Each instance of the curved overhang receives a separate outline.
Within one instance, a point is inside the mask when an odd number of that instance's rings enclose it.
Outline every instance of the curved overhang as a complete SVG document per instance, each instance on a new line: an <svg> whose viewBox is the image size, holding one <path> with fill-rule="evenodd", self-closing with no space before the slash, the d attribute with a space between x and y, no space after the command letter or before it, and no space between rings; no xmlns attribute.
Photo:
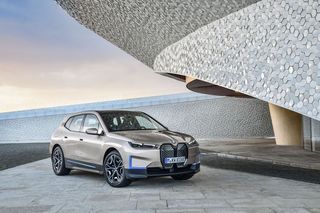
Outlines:
<svg viewBox="0 0 320 213"><path fill-rule="evenodd" d="M195 92L204 94L220 96L238 97L245 98L253 98L251 97L236 91L232 90L210 83L196 79L192 78L192 77L175 74L169 73L158 73L162 75L169 77L179 81L185 82L188 89Z"/></svg>
<svg viewBox="0 0 320 213"><path fill-rule="evenodd" d="M209 24L199 29L166 48L155 58L154 70L159 73L172 73L187 76L251 96L299 113L315 119L320 120L320 2L281 0L263 0Z"/></svg>
<svg viewBox="0 0 320 213"><path fill-rule="evenodd" d="M200 93L212 95L221 96L237 97L246 98L251 98L251 97L239 92L229 89L203 81L201 81L201 80L188 77L186 77L186 86L189 90Z"/></svg>
<svg viewBox="0 0 320 213"><path fill-rule="evenodd" d="M221 1L217 0L158 1L140 0L121 1L99 0L86 1L70 0L55 0L77 21L127 52L152 68L157 72L181 80L187 76L198 80L193 82L198 88L205 84L213 84L214 91L227 92L233 91L263 100L313 118L320 120L320 3L315 1L293 0L244 0L240 1L228 0Z"/></svg>
<svg viewBox="0 0 320 213"><path fill-rule="evenodd" d="M198 29L203 26L217 20L241 9L247 6L255 3L260 0L173 0L169 1L149 0L56 0L56 2L80 23L133 56L145 64L152 68L156 56L165 48Z"/></svg>

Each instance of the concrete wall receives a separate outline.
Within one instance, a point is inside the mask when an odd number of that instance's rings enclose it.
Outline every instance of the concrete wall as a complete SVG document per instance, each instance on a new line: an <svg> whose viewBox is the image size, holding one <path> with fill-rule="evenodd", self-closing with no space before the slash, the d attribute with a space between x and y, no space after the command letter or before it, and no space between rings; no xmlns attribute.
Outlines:
<svg viewBox="0 0 320 213"><path fill-rule="evenodd" d="M165 98L159 99L148 106L145 103L138 107L127 107L129 105L123 105L126 109L144 111L158 120L172 130L188 133L199 139L216 138L237 138L258 137L273 136L273 134L270 117L267 104L261 101L254 99L220 98L212 98L212 96L202 96L200 97L208 97L195 100L189 99L176 99L177 104L172 101L168 102ZM27 142L48 142L53 131L59 124L65 114L64 114L22 117L20 113L17 118L4 119L0 117L0 143ZM131 104L131 106L135 106L137 104ZM9 114L4 117L10 117Z"/></svg>
<svg viewBox="0 0 320 213"><path fill-rule="evenodd" d="M267 103L254 99L230 98L218 98L220 99L205 100L194 102L189 102L148 107L139 107L134 109L141 110L151 115L172 130L184 132L190 134L199 139L216 138L236 138L259 137L266 137L273 136L272 126Z"/></svg>

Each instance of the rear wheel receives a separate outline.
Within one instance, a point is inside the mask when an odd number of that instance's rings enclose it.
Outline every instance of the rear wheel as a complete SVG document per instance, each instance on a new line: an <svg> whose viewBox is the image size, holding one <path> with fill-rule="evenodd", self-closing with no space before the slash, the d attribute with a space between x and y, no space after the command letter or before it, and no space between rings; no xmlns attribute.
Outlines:
<svg viewBox="0 0 320 213"><path fill-rule="evenodd" d="M193 177L194 174L192 173L188 174L184 174L172 175L171 177L175 180L187 180Z"/></svg>
<svg viewBox="0 0 320 213"><path fill-rule="evenodd" d="M64 175L68 175L69 174L71 170L65 167L65 161L63 152L60 146L56 146L58 147L55 147L52 153L51 157L52 163L52 167L55 174L60 176Z"/></svg>
<svg viewBox="0 0 320 213"><path fill-rule="evenodd" d="M104 173L106 180L108 184L114 187L123 187L129 185L131 182L131 180L127 179L125 173L125 171L122 159L120 155L117 151L111 151L106 157L104 161Z"/></svg>

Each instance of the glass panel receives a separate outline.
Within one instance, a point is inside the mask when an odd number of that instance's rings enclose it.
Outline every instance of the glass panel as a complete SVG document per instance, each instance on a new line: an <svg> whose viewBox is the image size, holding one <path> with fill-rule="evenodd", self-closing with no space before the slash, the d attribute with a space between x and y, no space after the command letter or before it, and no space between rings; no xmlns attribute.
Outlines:
<svg viewBox="0 0 320 213"><path fill-rule="evenodd" d="M65 125L66 128L69 129L70 129L70 126L73 119L73 117L72 117L70 118L69 118Z"/></svg>
<svg viewBox="0 0 320 213"><path fill-rule="evenodd" d="M85 131L90 128L95 128L99 130L100 127L99 122L96 116L94 115L87 115L85 119L83 128L83 132L87 132Z"/></svg>
<svg viewBox="0 0 320 213"><path fill-rule="evenodd" d="M306 117L305 115L303 118L303 135L304 133L303 139L304 145L304 149L311 151L315 151L320 152L320 121Z"/></svg>
<svg viewBox="0 0 320 213"><path fill-rule="evenodd" d="M311 126L312 132L312 143L314 148L313 151L315 151L320 152L320 121L318 121L314 119L313 118L311 122L312 128Z"/></svg>
<svg viewBox="0 0 320 213"><path fill-rule="evenodd" d="M122 131L143 130L165 130L165 129L160 123L156 121L146 114L141 112L119 111L111 112L113 111L109 112L105 112L100 114L105 124L109 131L113 132L116 131Z"/></svg>
<svg viewBox="0 0 320 213"><path fill-rule="evenodd" d="M305 116L303 116L303 143L304 141L303 145L305 150L312 151L312 140L311 119Z"/></svg>
<svg viewBox="0 0 320 213"><path fill-rule="evenodd" d="M81 115L73 117L73 119L70 125L69 129L72 131L80 131L82 122L84 117L84 115Z"/></svg>

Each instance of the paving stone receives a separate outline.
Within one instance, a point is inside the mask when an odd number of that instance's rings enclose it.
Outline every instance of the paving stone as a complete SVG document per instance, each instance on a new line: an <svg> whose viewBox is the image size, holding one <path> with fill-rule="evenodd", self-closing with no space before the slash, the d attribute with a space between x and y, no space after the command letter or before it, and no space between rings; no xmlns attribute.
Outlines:
<svg viewBox="0 0 320 213"><path fill-rule="evenodd" d="M139 200L137 203L137 208L140 209L160 209L167 208L167 204L166 200L155 200L149 201L143 200Z"/></svg>
<svg viewBox="0 0 320 213"><path fill-rule="evenodd" d="M127 201L119 200L121 201L115 200L111 201L105 200L107 201L99 202L87 202L88 204L92 206L95 211L110 210L114 211L123 210L135 210L137 207L137 201Z"/></svg>
<svg viewBox="0 0 320 213"><path fill-rule="evenodd" d="M268 200L264 199L244 198L246 199L229 199L228 202L229 203L234 207L276 207L278 206L274 203Z"/></svg>
<svg viewBox="0 0 320 213"><path fill-rule="evenodd" d="M8 207L0 208L1 212L2 213L39 213L51 211L49 210L54 206L22 206L18 207Z"/></svg>
<svg viewBox="0 0 320 213"><path fill-rule="evenodd" d="M162 209L156 210L156 213L205 213L207 212L203 209L186 209L181 208L177 209Z"/></svg>
<svg viewBox="0 0 320 213"><path fill-rule="evenodd" d="M170 199L172 200L167 200L168 206L168 208L201 208L220 207L230 207L230 205L224 200L209 200L205 199L197 200L178 200Z"/></svg>
<svg viewBox="0 0 320 213"><path fill-rule="evenodd" d="M152 201L156 200L160 200L160 194L158 193L141 193L131 192L130 196L130 200L147 200L149 201L154 200Z"/></svg>
<svg viewBox="0 0 320 213"><path fill-rule="evenodd" d="M310 207L313 208L320 208L320 201L319 197L318 199L307 199L307 196L306 199L303 201L306 206L310 208Z"/></svg>
<svg viewBox="0 0 320 213"><path fill-rule="evenodd" d="M148 209L146 210L119 210L115 211L111 210L94 210L91 212L98 213L108 213L108 212L112 213L116 212L117 213L154 213L157 211L153 209Z"/></svg>
<svg viewBox="0 0 320 213"><path fill-rule="evenodd" d="M294 199L278 197L268 197L267 199L271 201L277 205L278 206L283 208L290 207L290 208L297 207L305 207L304 199Z"/></svg>
<svg viewBox="0 0 320 213"><path fill-rule="evenodd" d="M212 208L208 209L204 209L206 210L206 213L274 213L274 211L272 209L268 208Z"/></svg>
<svg viewBox="0 0 320 213"><path fill-rule="evenodd" d="M311 208L309 209L308 210L312 213L320 213L320 208Z"/></svg>
<svg viewBox="0 0 320 213"><path fill-rule="evenodd" d="M180 200L200 199L204 199L205 197L201 192L191 191L187 192L164 192L160 193L160 199L165 200L169 200L171 199L178 200L182 199Z"/></svg>
<svg viewBox="0 0 320 213"><path fill-rule="evenodd" d="M220 190L204 191L203 192L203 193L207 199L222 199L239 198L244 198L248 197L248 194L249 193L236 190L225 190L224 189Z"/></svg>
<svg viewBox="0 0 320 213"><path fill-rule="evenodd" d="M108 194L108 192L105 193L107 194L94 194L88 197L89 201L97 202L114 201L121 201L126 202L128 199L129 201L130 193L124 194L118 195L120 194Z"/></svg>
<svg viewBox="0 0 320 213"><path fill-rule="evenodd" d="M63 204L55 209L50 211L50 213L80 213L78 212L85 213L89 213L93 211L93 209L89 204L85 205L82 203L63 203Z"/></svg>
<svg viewBox="0 0 320 213"><path fill-rule="evenodd" d="M15 207L26 206L31 205L32 201L38 198L38 197L32 195L26 196L19 195L19 193L18 192L16 196L5 197L1 198L0 202L0 206L3 207Z"/></svg>
<svg viewBox="0 0 320 213"><path fill-rule="evenodd" d="M273 208L273 210L277 213L293 213L291 212L298 213L310 213L310 211L304 208Z"/></svg>

